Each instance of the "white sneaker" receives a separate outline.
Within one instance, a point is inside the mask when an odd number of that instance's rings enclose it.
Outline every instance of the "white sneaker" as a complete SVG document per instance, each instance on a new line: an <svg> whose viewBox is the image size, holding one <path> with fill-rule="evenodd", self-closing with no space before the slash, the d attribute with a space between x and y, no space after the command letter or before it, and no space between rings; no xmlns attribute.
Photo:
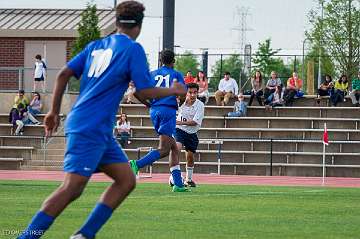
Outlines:
<svg viewBox="0 0 360 239"><path fill-rule="evenodd" d="M72 239L88 239L81 234L75 234L77 235L73 235L69 238Z"/></svg>

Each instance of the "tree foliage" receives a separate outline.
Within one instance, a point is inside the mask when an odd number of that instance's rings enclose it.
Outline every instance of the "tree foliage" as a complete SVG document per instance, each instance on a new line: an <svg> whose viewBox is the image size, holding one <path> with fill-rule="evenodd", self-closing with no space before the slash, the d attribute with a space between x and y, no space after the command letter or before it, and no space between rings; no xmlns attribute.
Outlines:
<svg viewBox="0 0 360 239"><path fill-rule="evenodd" d="M196 74L199 70L200 65L195 55L190 51L185 51L184 54L177 56L176 57L175 65L175 69L179 71L184 75L190 70L194 76Z"/></svg>
<svg viewBox="0 0 360 239"><path fill-rule="evenodd" d="M97 9L96 5L88 3L86 8L81 14L81 20L79 24L78 25L78 30L79 36L76 40L72 49L72 56L74 56L82 50L88 43L92 41L100 38L100 30L98 26L98 17L96 13Z"/></svg>
<svg viewBox="0 0 360 239"><path fill-rule="evenodd" d="M87 44L92 41L100 38L100 30L98 26L98 17L96 13L97 9L96 5L88 3L86 8L81 14L81 20L78 26L78 30L79 36L76 40L72 48L71 54L73 58L76 55L81 51L82 51ZM71 78L69 84L69 90L77 92L80 88L80 82L74 78Z"/></svg>
<svg viewBox="0 0 360 239"><path fill-rule="evenodd" d="M328 53L333 58L337 68L337 73L340 74L344 73L351 77L355 75L358 69L360 61L360 11L359 6L356 7L356 0L335 0L327 1L319 0L319 6L323 5L323 19L321 16L321 8L311 10L309 16L309 20L312 26L311 30L307 33L307 37L311 39L313 45L322 46L327 54Z"/></svg>
<svg viewBox="0 0 360 239"><path fill-rule="evenodd" d="M275 57L276 55L281 49L277 49L275 50L271 48L271 40L270 38L263 41L265 42L260 42L259 45L258 49L255 53L255 55L252 60L255 65L254 66L254 70L260 70L264 76L265 76L269 77L271 72L272 71L276 71L279 77L281 77L286 78L290 76L292 70L291 66L287 66L281 58L277 57Z"/></svg>
<svg viewBox="0 0 360 239"><path fill-rule="evenodd" d="M243 67L243 63L241 59L241 55L235 54L224 59L216 61L215 65L212 67L211 72L213 77L210 82L209 85L212 89L217 89L219 82L223 77L226 71L230 72L232 78L234 78L237 82L240 78L241 71Z"/></svg>

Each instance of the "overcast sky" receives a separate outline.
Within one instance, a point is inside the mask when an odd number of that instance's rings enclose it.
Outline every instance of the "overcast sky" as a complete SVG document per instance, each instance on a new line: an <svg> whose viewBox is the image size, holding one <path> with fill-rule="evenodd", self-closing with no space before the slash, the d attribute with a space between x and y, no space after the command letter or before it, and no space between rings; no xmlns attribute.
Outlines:
<svg viewBox="0 0 360 239"><path fill-rule="evenodd" d="M175 19L175 45L181 46L175 50L179 53L189 50L199 54L201 48L209 48L209 53L217 53L222 52L227 53L240 52L239 45L241 38L238 31L232 29L241 27L241 20L239 17L237 9L247 9L248 15L246 19L246 27L250 30L246 32L246 42L252 45L253 50L257 48L259 42L263 41L267 38L271 38L273 48L279 48L283 49L282 53L287 54L301 54L302 44L304 37L304 31L309 28L307 15L311 9L317 6L317 0L197 0L176 0ZM159 48L159 40L162 41L162 6L163 0L141 0L144 4L146 8L145 16L149 16L144 21L143 30L138 40L144 47L146 52L151 56L156 56ZM88 0L38 0L34 1L26 0L0 0L0 8L84 8ZM99 8L109 8L113 6L114 0L94 0Z"/></svg>

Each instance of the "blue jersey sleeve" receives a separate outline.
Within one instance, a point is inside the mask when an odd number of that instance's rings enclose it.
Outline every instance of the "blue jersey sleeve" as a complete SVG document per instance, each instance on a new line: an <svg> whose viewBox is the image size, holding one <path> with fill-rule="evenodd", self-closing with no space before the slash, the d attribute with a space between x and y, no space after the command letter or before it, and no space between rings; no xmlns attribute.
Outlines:
<svg viewBox="0 0 360 239"><path fill-rule="evenodd" d="M131 79L134 83L137 90L143 90L141 89L151 88L155 85L155 81L154 80L151 76L149 70L147 62L147 59L144 50L140 44L138 43L134 43L131 50L130 63L130 75Z"/></svg>
<svg viewBox="0 0 360 239"><path fill-rule="evenodd" d="M74 72L75 76L78 80L83 73L84 68L89 52L89 47L87 46L79 53L67 63L67 66Z"/></svg>

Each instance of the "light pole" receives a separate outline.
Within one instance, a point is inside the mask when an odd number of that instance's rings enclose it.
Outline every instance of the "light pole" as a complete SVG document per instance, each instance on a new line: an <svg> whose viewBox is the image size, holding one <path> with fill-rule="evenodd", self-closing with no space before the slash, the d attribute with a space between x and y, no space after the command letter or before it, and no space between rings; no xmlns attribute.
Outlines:
<svg viewBox="0 0 360 239"><path fill-rule="evenodd" d="M324 10L323 12L324 6L324 0L322 0L321 3L321 22L320 26L321 30L319 31L321 31L319 45L319 57L318 74L318 88L320 88L321 82L321 66L322 50L322 43L323 27L323 14Z"/></svg>

